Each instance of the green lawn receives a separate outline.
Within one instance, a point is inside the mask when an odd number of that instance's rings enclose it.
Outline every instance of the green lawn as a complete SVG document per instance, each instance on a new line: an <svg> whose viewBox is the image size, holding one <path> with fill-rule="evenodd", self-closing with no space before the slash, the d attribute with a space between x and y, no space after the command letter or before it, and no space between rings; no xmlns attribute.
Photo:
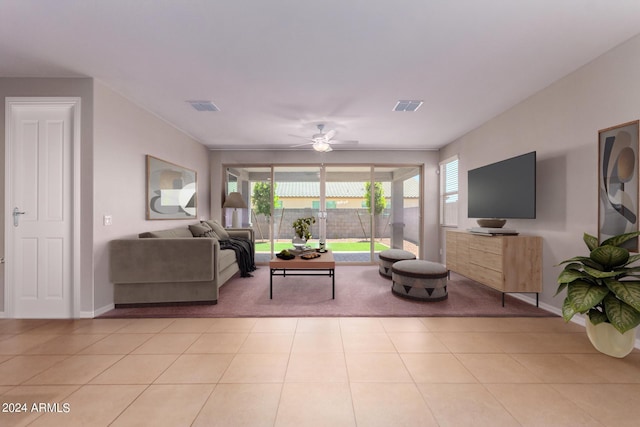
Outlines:
<svg viewBox="0 0 640 427"><path fill-rule="evenodd" d="M370 248L370 242L327 242L327 248L335 252L369 252ZM267 242L263 242L259 243L256 243L255 248L256 252L269 252L270 248L270 244ZM292 247L291 243L275 243L275 253L279 252L284 249L288 249ZM375 251L377 252L388 249L390 247L375 241ZM317 243L312 243L311 247L317 247Z"/></svg>

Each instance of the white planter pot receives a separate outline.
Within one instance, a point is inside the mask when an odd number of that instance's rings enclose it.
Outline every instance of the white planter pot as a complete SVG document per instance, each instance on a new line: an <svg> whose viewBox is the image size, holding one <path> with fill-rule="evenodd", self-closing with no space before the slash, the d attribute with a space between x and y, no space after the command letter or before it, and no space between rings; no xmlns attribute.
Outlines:
<svg viewBox="0 0 640 427"><path fill-rule="evenodd" d="M305 245L306 247L307 240L303 238L296 235L295 234L292 240L292 245L297 249L302 249Z"/></svg>
<svg viewBox="0 0 640 427"><path fill-rule="evenodd" d="M629 354L634 349L636 334L636 328L630 330L623 334L619 332L609 323L601 323L597 325L593 325L587 316L586 321L586 331L589 339L593 346L599 351L607 355L618 358L622 358Z"/></svg>

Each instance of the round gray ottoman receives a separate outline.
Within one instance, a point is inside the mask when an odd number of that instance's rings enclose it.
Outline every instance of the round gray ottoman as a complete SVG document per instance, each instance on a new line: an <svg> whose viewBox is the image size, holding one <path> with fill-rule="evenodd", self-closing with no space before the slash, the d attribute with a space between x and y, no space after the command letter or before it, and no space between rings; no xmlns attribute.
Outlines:
<svg viewBox="0 0 640 427"><path fill-rule="evenodd" d="M384 276L391 278L392 277L391 268L394 263L403 260L415 260L416 256L410 252L400 249L390 249L379 252L379 257L379 273Z"/></svg>
<svg viewBox="0 0 640 427"><path fill-rule="evenodd" d="M438 263L421 260L404 260L393 263L392 270L392 292L396 295L411 299L423 301L440 301L448 298L447 287L448 271L444 265Z"/></svg>

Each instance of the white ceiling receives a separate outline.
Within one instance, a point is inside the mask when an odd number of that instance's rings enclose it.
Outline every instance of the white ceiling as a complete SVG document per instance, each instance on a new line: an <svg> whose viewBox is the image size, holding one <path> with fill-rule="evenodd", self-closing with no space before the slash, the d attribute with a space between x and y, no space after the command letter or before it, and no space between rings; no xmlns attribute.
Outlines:
<svg viewBox="0 0 640 427"><path fill-rule="evenodd" d="M0 77L93 77L212 148L285 149L305 141L288 135L312 136L318 122L338 131L337 139L359 140L361 149L433 149L443 146L640 32L640 0L159 0L0 0ZM415 113L391 112L398 99L424 99L424 105ZM222 111L213 113L196 112L185 100L212 100Z"/></svg>

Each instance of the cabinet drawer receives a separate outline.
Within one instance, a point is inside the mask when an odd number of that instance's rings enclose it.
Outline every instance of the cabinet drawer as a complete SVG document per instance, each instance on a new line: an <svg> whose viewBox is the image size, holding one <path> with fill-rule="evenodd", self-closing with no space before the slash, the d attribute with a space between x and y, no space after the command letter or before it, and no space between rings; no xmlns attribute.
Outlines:
<svg viewBox="0 0 640 427"><path fill-rule="evenodd" d="M446 251L447 257L456 255L457 247L457 240L455 235L454 235L450 232L449 231L446 235Z"/></svg>
<svg viewBox="0 0 640 427"><path fill-rule="evenodd" d="M447 230L445 233L447 243L452 242L456 242L456 241L458 238L458 234L460 234L460 233Z"/></svg>
<svg viewBox="0 0 640 427"><path fill-rule="evenodd" d="M469 262L473 264L478 266L488 268L502 273L503 269L502 262L503 258L501 255L493 253L476 250L471 249L469 255Z"/></svg>
<svg viewBox="0 0 640 427"><path fill-rule="evenodd" d="M501 291L504 290L504 285L503 274L498 271L474 265L473 268L472 278L475 280L488 286Z"/></svg>
<svg viewBox="0 0 640 427"><path fill-rule="evenodd" d="M501 237L469 236L472 237L470 243L470 248L476 250L487 252L500 255L502 254L503 241Z"/></svg>
<svg viewBox="0 0 640 427"><path fill-rule="evenodd" d="M470 245L471 240L472 236L466 233L459 233L453 232L451 233L455 239L456 243L458 249L463 248L468 248Z"/></svg>
<svg viewBox="0 0 640 427"><path fill-rule="evenodd" d="M446 233L446 256L445 254L446 267L450 270L457 270L458 267L457 262L457 248L456 235L448 230Z"/></svg>
<svg viewBox="0 0 640 427"><path fill-rule="evenodd" d="M462 270L465 270L470 264L469 260L470 256L470 252L468 247L458 247L455 258L455 264L457 264L458 268Z"/></svg>

